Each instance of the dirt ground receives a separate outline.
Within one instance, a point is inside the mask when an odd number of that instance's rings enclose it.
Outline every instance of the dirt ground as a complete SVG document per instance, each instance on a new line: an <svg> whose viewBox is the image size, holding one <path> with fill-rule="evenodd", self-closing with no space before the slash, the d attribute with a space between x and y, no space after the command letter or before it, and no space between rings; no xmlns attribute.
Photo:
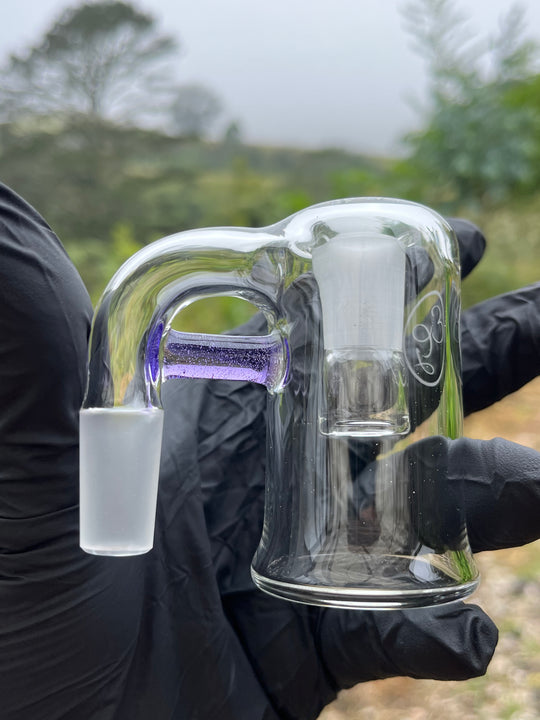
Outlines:
<svg viewBox="0 0 540 720"><path fill-rule="evenodd" d="M422 681L398 678L362 684L341 693L337 700L324 710L318 720L540 720L540 540L523 548L480 554L476 558L482 577L481 584L471 601L481 605L497 624L500 632L499 645L485 677L462 682ZM540 377L522 390L492 407L467 419L464 435L485 440L499 436L540 450Z"/></svg>

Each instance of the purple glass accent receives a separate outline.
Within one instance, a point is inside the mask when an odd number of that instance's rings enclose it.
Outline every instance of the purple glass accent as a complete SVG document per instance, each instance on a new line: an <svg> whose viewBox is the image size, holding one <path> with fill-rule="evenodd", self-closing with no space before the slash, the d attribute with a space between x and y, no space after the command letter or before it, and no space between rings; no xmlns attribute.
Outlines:
<svg viewBox="0 0 540 720"><path fill-rule="evenodd" d="M170 331L163 354L162 381L174 378L196 378L238 380L254 382L273 388L286 381L289 365L289 345L277 334L262 336L234 336L201 334ZM153 363L149 357L148 363Z"/></svg>
<svg viewBox="0 0 540 720"><path fill-rule="evenodd" d="M155 383L159 376L159 349L164 327L162 322L161 322L152 329L149 335L147 343L146 358L145 369L147 379Z"/></svg>

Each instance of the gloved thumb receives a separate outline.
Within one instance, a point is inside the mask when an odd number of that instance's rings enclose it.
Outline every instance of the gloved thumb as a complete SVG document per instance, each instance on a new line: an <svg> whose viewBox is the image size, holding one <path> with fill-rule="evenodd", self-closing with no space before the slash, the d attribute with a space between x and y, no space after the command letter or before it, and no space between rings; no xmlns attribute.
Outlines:
<svg viewBox="0 0 540 720"><path fill-rule="evenodd" d="M497 628L488 616L475 605L456 602L429 608L379 612L375 611L348 611L326 610L321 615L318 635L321 655L329 673L338 688L348 688L360 682L396 676L442 680L463 680L484 674L495 650L498 638Z"/></svg>

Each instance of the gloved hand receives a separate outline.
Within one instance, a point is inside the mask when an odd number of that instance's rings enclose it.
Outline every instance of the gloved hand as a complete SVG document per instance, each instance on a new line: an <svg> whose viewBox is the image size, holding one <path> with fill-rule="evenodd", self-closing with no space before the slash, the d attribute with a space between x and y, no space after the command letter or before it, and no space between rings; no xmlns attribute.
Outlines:
<svg viewBox="0 0 540 720"><path fill-rule="evenodd" d="M91 307L82 283L53 233L32 209L5 187L0 186L0 589L0 694L3 720L216 720L314 720L339 689L366 680L394 675L460 680L484 672L498 638L494 624L474 605L453 604L432 609L375 613L313 608L277 600L253 588L248 565L259 538L263 504L266 390L246 383L192 381L166 383L162 392L166 420L154 551L146 555L122 559L88 556L78 547L78 414L85 382L86 347ZM522 544L540 535L540 456L532 450L499 440L486 443L462 439L451 444L450 476L464 479L471 541L474 550ZM466 312L463 325L465 397L468 410L487 405L539 373L540 286L496 299ZM484 239L471 225L456 221L465 272L472 268L483 252ZM484 318L497 317L496 334ZM505 327L513 329L500 344Z"/></svg>

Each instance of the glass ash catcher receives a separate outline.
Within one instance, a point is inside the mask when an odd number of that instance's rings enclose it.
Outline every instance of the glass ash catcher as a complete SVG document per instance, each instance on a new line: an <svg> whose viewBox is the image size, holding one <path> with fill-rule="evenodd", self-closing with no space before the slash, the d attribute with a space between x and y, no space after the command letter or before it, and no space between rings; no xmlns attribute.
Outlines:
<svg viewBox="0 0 540 720"><path fill-rule="evenodd" d="M459 265L456 239L447 222L426 207L398 200L363 198L329 202L309 208L275 225L261 229L217 228L179 233L145 247L126 262L109 283L94 316L90 346L88 385L81 417L81 547L89 553L120 556L144 553L152 548L163 420L160 398L161 384L173 378L238 378L264 384L268 390L265 513L261 540L252 564L252 579L261 589L285 599L325 606L380 609L427 606L466 597L474 590L479 578L468 542L460 483L447 477L448 444L462 432L459 330ZM175 314L195 300L216 295L238 296L250 301L266 316L267 332L264 336L234 336L176 332L170 329Z"/></svg>

